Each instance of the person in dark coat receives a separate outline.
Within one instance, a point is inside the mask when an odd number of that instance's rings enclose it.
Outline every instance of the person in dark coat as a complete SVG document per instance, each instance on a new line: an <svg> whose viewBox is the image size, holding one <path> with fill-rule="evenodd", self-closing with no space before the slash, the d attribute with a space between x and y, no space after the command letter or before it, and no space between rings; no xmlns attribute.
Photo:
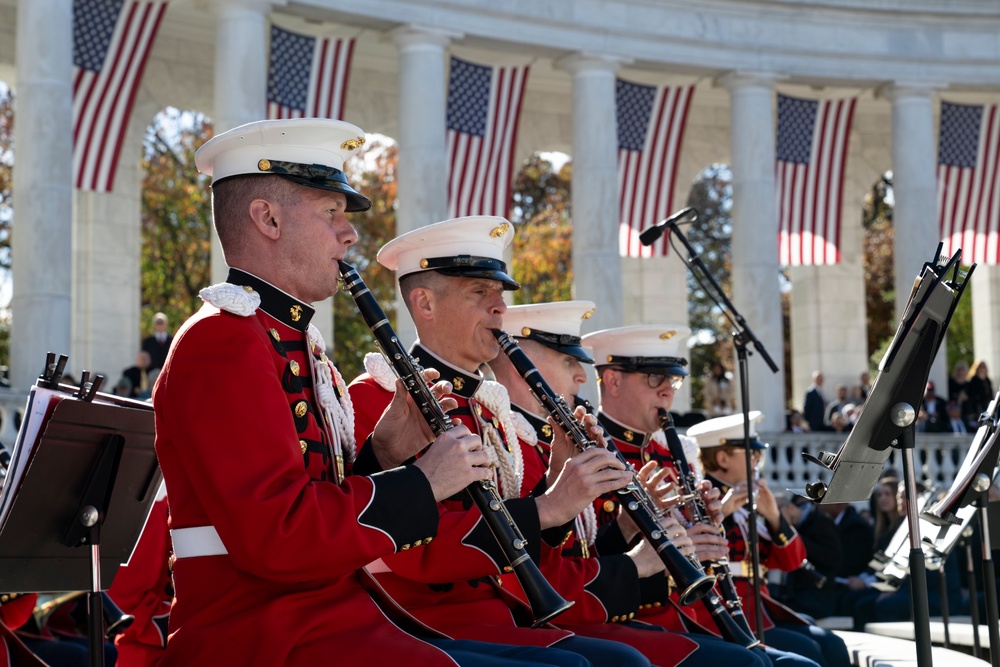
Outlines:
<svg viewBox="0 0 1000 667"><path fill-rule="evenodd" d="M162 312L158 312L154 315L153 322L153 334L144 339L141 344L141 349L149 354L150 358L150 364L148 370L160 369L164 364L174 336L168 332L168 320L166 315Z"/></svg>

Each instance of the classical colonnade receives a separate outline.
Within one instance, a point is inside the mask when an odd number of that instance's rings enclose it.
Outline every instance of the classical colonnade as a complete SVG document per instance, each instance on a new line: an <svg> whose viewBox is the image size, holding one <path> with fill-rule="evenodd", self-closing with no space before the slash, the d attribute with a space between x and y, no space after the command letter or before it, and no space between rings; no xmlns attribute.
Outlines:
<svg viewBox="0 0 1000 667"><path fill-rule="evenodd" d="M219 132L265 116L268 26L277 15L308 29L362 36L345 115L366 129L392 135L399 142L399 233L446 217L445 90L449 54L458 48L494 54L501 60L530 55L537 82L526 98L518 156L537 150L566 150L573 158L574 263L576 296L600 304L590 329L642 322L677 321L686 317L685 266L674 257L624 261L618 254L617 210L615 77L654 79L665 72L699 84L686 144L694 155L731 164L733 176L733 300L771 354L780 363L782 342L775 221L775 92L782 87L817 96L863 91L849 159L862 163L867 177L892 169L895 193L897 308L906 301L908 283L931 254L936 237L936 117L938 96L950 87L961 95L995 95L983 87L1000 80L1000 47L979 34L998 30L1000 11L983 0L967 0L945 20L924 0L889 1L872 10L853 0L831 0L820 7L804 1L691 3L626 0L619 2L540 0L530 5L471 0L366 0L173 0L151 59L125 149L135 157L151 113L168 105L208 112ZM0 51L0 61L15 61L17 99L12 377L14 387L30 385L47 350L73 350L73 368L111 368L138 331L138 208L141 174L126 156L112 194L73 192L71 174L71 0L0 0L0 19L17 14L15 34L16 53ZM823 368L832 381L851 381L866 366L864 298L860 271L859 186L845 192L845 266L793 269L793 384L799 400L812 368ZM1000 366L1000 352L994 342L994 272L983 269L974 281L977 354ZM751 396L768 417L767 430L778 430L786 401L781 383L756 356L751 359ZM224 276L221 252L213 253L213 276ZM938 360L934 377L944 380L943 360ZM690 160L680 170L702 169Z"/></svg>

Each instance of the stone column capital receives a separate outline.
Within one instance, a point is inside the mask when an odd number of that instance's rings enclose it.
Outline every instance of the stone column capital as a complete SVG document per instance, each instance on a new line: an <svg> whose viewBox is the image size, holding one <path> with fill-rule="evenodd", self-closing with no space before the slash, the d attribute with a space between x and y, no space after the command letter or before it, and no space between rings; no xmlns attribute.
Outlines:
<svg viewBox="0 0 1000 667"><path fill-rule="evenodd" d="M273 8L287 5L288 0L200 0L201 6L219 15L234 11L256 11L265 14L269 13Z"/></svg>
<svg viewBox="0 0 1000 667"><path fill-rule="evenodd" d="M777 83L788 78L788 76L774 72L747 70L736 70L721 75L714 80L714 86L726 88L731 92L737 90L752 87L773 90Z"/></svg>
<svg viewBox="0 0 1000 667"><path fill-rule="evenodd" d="M428 27L417 24L407 24L389 30L386 34L396 45L402 51L413 49L419 49L431 47L442 50L448 47L452 41L463 38L465 33L445 29Z"/></svg>
<svg viewBox="0 0 1000 667"><path fill-rule="evenodd" d="M941 91L948 88L948 84L943 82L924 82L896 81L883 84L876 89L875 96L894 102L915 99L927 99L931 100Z"/></svg>
<svg viewBox="0 0 1000 667"><path fill-rule="evenodd" d="M631 64L633 59L613 54L585 51L565 55L556 59L554 63L555 67L563 69L574 75L591 71L605 71L614 74L624 65Z"/></svg>

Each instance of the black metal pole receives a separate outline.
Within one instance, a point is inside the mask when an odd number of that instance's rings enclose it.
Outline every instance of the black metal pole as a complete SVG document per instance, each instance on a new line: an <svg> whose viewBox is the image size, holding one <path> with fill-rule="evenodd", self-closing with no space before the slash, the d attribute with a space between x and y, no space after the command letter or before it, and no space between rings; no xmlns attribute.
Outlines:
<svg viewBox="0 0 1000 667"><path fill-rule="evenodd" d="M909 556L909 572L911 587L911 608L914 625L917 663L919 667L932 667L932 659L926 572L920 532L913 453L915 445L915 411L909 404L899 403L892 408L892 422L904 428L894 446L900 449L903 467L910 549Z"/></svg>
<svg viewBox="0 0 1000 667"><path fill-rule="evenodd" d="M949 616L948 599L948 591L944 561L942 561L938 574L940 588L939 593L944 637L944 648L951 649Z"/></svg>
<svg viewBox="0 0 1000 667"><path fill-rule="evenodd" d="M988 496L984 493L977 502L979 510L983 555L983 583L986 605L986 615L989 637L990 662L993 667L1000 667L1000 615L998 609L995 570L993 559L988 517Z"/></svg>
<svg viewBox="0 0 1000 667"><path fill-rule="evenodd" d="M736 336L736 348L740 372L741 399L744 427L744 443L746 474L748 493L748 542L747 549L751 562L751 570L750 574L753 599L753 610L757 639L764 643L764 633L763 608L760 575L761 570L760 563L759 540L757 522L755 478L750 439L748 363L746 346L739 336Z"/></svg>
<svg viewBox="0 0 1000 667"><path fill-rule="evenodd" d="M973 561L971 541L967 534L963 538L966 553L967 571L967 585L969 592L970 608L973 636L973 656L982 659L982 650L979 632L979 613L978 596L974 565Z"/></svg>

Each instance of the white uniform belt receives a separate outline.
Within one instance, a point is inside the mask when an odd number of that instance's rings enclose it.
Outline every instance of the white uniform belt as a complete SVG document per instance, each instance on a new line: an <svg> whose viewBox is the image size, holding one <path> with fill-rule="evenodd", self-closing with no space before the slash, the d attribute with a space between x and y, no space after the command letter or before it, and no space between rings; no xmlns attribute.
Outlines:
<svg viewBox="0 0 1000 667"><path fill-rule="evenodd" d="M746 578L750 578L752 565L752 561L728 561L728 564L731 575L735 577ZM760 567L761 575L765 576L767 572L768 568L761 564Z"/></svg>
<svg viewBox="0 0 1000 667"><path fill-rule="evenodd" d="M204 526L176 529L170 531L173 547L174 556L178 559L205 556L225 555L229 553L213 525Z"/></svg>

